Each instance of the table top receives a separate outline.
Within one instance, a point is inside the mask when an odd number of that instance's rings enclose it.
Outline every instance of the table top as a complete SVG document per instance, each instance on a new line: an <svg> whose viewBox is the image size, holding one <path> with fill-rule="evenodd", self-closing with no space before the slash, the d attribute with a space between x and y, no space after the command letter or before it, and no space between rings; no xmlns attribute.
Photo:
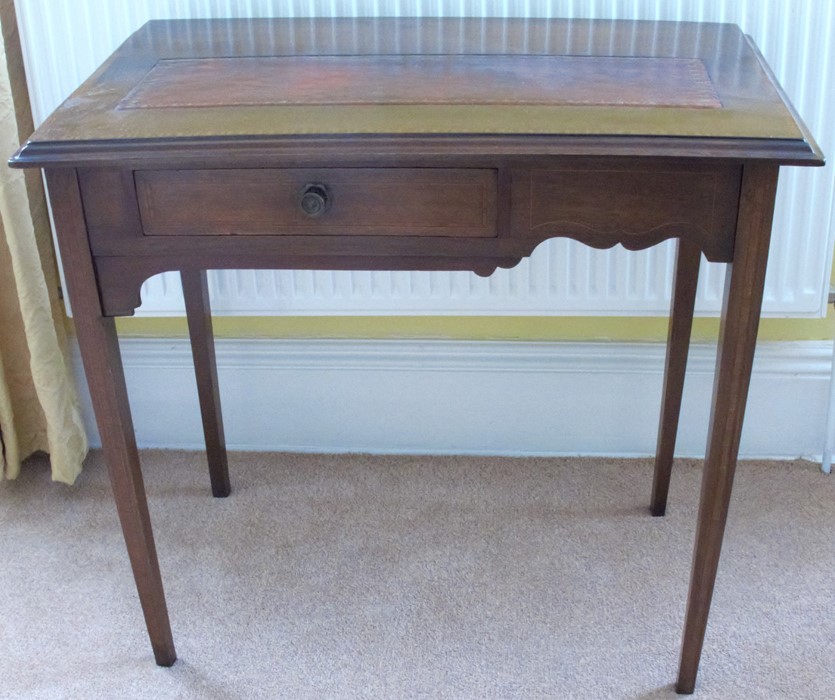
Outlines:
<svg viewBox="0 0 835 700"><path fill-rule="evenodd" d="M822 156L754 45L736 25L606 20L386 19L306 19L170 20L149 22L128 39L103 66L51 115L13 159L12 166L74 164L135 156L154 156L173 148L232 148L247 144L295 147L311 138L326 138L334 149L400 148L407 140L413 149L433 150L455 138L455 148L486 148L503 153L545 153L755 158L806 164L822 164Z"/></svg>

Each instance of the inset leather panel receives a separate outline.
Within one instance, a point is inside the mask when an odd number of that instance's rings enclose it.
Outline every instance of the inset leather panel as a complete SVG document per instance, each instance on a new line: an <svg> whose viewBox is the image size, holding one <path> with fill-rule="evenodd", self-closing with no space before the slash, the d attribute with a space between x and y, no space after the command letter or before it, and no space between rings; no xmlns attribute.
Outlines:
<svg viewBox="0 0 835 700"><path fill-rule="evenodd" d="M142 81L119 103L118 109L292 105L433 104L443 105L500 104L684 107L718 108L722 106L702 61L694 58L501 55L285 56L238 58L208 58L159 61Z"/></svg>

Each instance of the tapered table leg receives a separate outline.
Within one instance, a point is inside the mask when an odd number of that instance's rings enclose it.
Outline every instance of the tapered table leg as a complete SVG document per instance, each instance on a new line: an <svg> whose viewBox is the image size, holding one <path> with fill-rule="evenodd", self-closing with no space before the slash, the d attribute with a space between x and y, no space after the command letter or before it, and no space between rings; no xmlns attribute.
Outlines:
<svg viewBox="0 0 835 700"><path fill-rule="evenodd" d="M181 277L199 397L212 492L214 497L227 497L231 491L221 409L209 296L206 271L202 270L182 270Z"/></svg>
<svg viewBox="0 0 835 700"><path fill-rule="evenodd" d="M85 226L76 173L73 169L47 170L47 179L70 300L73 310L75 328L106 460L116 505L152 647L157 664L171 667L176 658L135 439L114 319L103 317Z"/></svg>
<svg viewBox="0 0 835 700"><path fill-rule="evenodd" d="M688 694L694 691L730 500L757 336L777 180L778 166L769 164L749 164L744 169L733 261L729 267L724 297L710 426L702 484L695 545L677 689L679 693Z"/></svg>
<svg viewBox="0 0 835 700"><path fill-rule="evenodd" d="M701 256L701 251L693 242L679 239L678 243L674 290L671 305L664 379L664 386L650 507L653 516L661 516L665 514L678 427L690 340Z"/></svg>

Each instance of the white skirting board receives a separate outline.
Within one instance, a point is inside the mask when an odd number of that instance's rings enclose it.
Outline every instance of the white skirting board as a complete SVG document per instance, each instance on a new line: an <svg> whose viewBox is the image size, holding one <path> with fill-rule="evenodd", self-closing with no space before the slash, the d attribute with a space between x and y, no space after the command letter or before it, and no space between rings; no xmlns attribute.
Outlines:
<svg viewBox="0 0 835 700"><path fill-rule="evenodd" d="M587 455L644 456L655 450L665 350L662 343L580 343L419 340L220 340L216 344L227 444L234 450L523 455ZM823 444L826 403L832 348L829 342L759 343L756 357L740 456L786 458L819 455ZM188 340L128 338L121 345L139 447L201 448L202 431ZM677 454L696 457L704 456L716 345L694 344L691 350ZM99 444L85 388L82 402L93 445ZM72 356L80 387L85 387L77 346Z"/></svg>

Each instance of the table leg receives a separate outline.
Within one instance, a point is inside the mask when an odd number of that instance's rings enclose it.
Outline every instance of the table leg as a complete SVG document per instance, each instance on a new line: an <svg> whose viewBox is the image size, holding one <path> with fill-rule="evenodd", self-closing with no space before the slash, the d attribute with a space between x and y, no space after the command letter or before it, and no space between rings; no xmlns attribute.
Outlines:
<svg viewBox="0 0 835 700"><path fill-rule="evenodd" d="M664 379L664 385L650 508L653 516L665 515L677 434L691 333L694 308L701 256L701 250L692 242L680 239L678 243L674 290L671 305Z"/></svg>
<svg viewBox="0 0 835 700"><path fill-rule="evenodd" d="M777 165L767 164L747 164L744 169L733 261L728 270L722 314L710 426L704 470L679 674L676 690L682 694L693 693L705 633L728 511L750 379L760 315L778 171Z"/></svg>
<svg viewBox="0 0 835 700"><path fill-rule="evenodd" d="M202 270L182 270L181 277L200 404L212 493L216 497L227 497L231 491L220 400L210 305L206 272Z"/></svg>
<svg viewBox="0 0 835 700"><path fill-rule="evenodd" d="M74 315L74 324L106 460L117 509L150 639L157 665L172 666L176 658L138 455L114 320L102 316L100 299L86 231L76 172L72 169L53 169L46 173L66 281Z"/></svg>

